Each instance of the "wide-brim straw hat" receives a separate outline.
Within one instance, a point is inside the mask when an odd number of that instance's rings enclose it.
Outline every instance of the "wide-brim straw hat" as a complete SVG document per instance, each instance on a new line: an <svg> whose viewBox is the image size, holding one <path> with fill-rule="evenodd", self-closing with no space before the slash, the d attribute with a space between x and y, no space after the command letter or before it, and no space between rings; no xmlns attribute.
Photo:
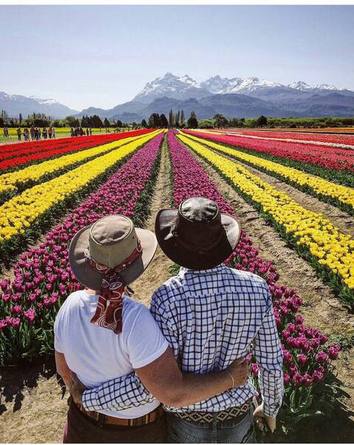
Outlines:
<svg viewBox="0 0 354 445"><path fill-rule="evenodd" d="M95 290L100 290L102 282L103 274L92 265L92 260L100 265L113 269L120 265L138 249L141 247L141 255L133 262L119 273L127 286L134 281L143 273L150 263L154 256L157 246L157 241L153 232L145 229L135 228L133 223L129 218L119 215L111 215L102 218L90 225L85 227L75 234L69 246L69 259L73 272L80 283L89 288Z"/></svg>
<svg viewBox="0 0 354 445"><path fill-rule="evenodd" d="M178 209L162 209L157 215L155 223L155 231L159 245L164 253L172 260L179 265L190 269L201 270L212 268L224 262L234 250L240 238L241 229L237 220L229 215L220 212L216 203L203 197L193 197L182 202Z"/></svg>

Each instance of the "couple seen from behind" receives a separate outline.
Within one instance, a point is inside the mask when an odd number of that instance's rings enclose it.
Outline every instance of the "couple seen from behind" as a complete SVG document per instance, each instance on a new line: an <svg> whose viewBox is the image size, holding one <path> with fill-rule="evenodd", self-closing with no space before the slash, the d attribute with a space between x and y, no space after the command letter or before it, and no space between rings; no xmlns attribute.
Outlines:
<svg viewBox="0 0 354 445"><path fill-rule="evenodd" d="M178 209L161 209L156 216L155 233L135 227L130 219L120 215L106 216L78 232L69 245L69 257L72 270L84 289L72 293L61 306L55 321L55 354L57 368L71 394L63 442L68 443L201 443L212 442L251 443L255 441L254 424L275 431L276 417L282 402L283 392L282 352L273 313L272 301L266 280L254 274L228 267L223 264L237 246L241 230L236 219L220 212L216 203L203 197L192 197L181 203ZM181 267L179 273L162 284L152 295L150 310L135 300L129 286L147 269L154 256L158 243L166 256ZM260 396L248 374L251 357L259 367L258 381ZM261 404L255 405L258 396Z"/></svg>

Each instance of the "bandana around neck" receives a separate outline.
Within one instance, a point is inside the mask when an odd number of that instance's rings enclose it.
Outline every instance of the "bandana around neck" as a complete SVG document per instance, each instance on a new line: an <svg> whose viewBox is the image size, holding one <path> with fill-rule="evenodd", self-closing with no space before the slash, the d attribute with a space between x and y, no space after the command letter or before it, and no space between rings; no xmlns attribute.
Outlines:
<svg viewBox="0 0 354 445"><path fill-rule="evenodd" d="M112 330L117 334L121 333L122 329L122 320L123 294L127 287L127 285L122 278L120 274L123 271L139 258L142 254L142 249L139 242L138 245L129 257L124 260L124 262L113 268L100 264L90 257L89 253L87 252L86 256L91 266L102 275L102 280L100 294L95 314L91 320L92 323L98 326Z"/></svg>

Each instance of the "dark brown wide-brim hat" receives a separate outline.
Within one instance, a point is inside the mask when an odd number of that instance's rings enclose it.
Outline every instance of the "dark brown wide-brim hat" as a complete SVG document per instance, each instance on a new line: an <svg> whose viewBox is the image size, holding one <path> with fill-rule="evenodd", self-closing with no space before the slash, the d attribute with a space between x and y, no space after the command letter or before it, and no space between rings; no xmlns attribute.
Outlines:
<svg viewBox="0 0 354 445"><path fill-rule="evenodd" d="M92 266L92 260L97 263L111 269L123 264L135 251L141 247L141 253L135 261L119 273L127 286L134 281L143 273L150 263L154 256L157 246L157 241L153 232L143 229L135 228L133 222L128 218L121 215L111 215L102 218L90 225L85 227L75 234L69 246L69 259L72 270L79 282L85 286L94 290L100 290L103 276L96 268Z"/></svg>
<svg viewBox="0 0 354 445"><path fill-rule="evenodd" d="M155 223L155 231L158 242L163 252L172 260L179 265L190 269L201 270L212 268L224 262L234 250L240 238L241 229L237 220L226 214L220 213L218 206L215 202L203 197L192 197L182 202L178 209L162 209L157 215Z"/></svg>

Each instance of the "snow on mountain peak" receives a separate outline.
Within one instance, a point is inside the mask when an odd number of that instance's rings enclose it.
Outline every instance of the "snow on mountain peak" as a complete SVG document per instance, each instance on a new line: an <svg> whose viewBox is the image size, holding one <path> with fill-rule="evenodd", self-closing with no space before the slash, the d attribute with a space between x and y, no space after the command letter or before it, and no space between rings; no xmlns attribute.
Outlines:
<svg viewBox="0 0 354 445"><path fill-rule="evenodd" d="M308 91L320 89L325 90L339 90L334 86L325 84L321 84L314 86L310 85L303 81L299 81L293 82L287 85L267 80L264 80L254 76L246 78L235 77L229 78L218 75L213 76L202 82L198 82L187 74L179 76L167 71L165 75L147 83L144 88L135 98L139 100L146 100L151 97L155 98L164 96L178 98L190 96L191 97L201 97L210 94L228 94L232 93L245 94L253 94L274 88L289 88L301 91Z"/></svg>
<svg viewBox="0 0 354 445"><path fill-rule="evenodd" d="M51 105L59 103L54 99L50 99L52 98L45 99L39 98L35 96L30 96L30 99L32 99L43 105Z"/></svg>

